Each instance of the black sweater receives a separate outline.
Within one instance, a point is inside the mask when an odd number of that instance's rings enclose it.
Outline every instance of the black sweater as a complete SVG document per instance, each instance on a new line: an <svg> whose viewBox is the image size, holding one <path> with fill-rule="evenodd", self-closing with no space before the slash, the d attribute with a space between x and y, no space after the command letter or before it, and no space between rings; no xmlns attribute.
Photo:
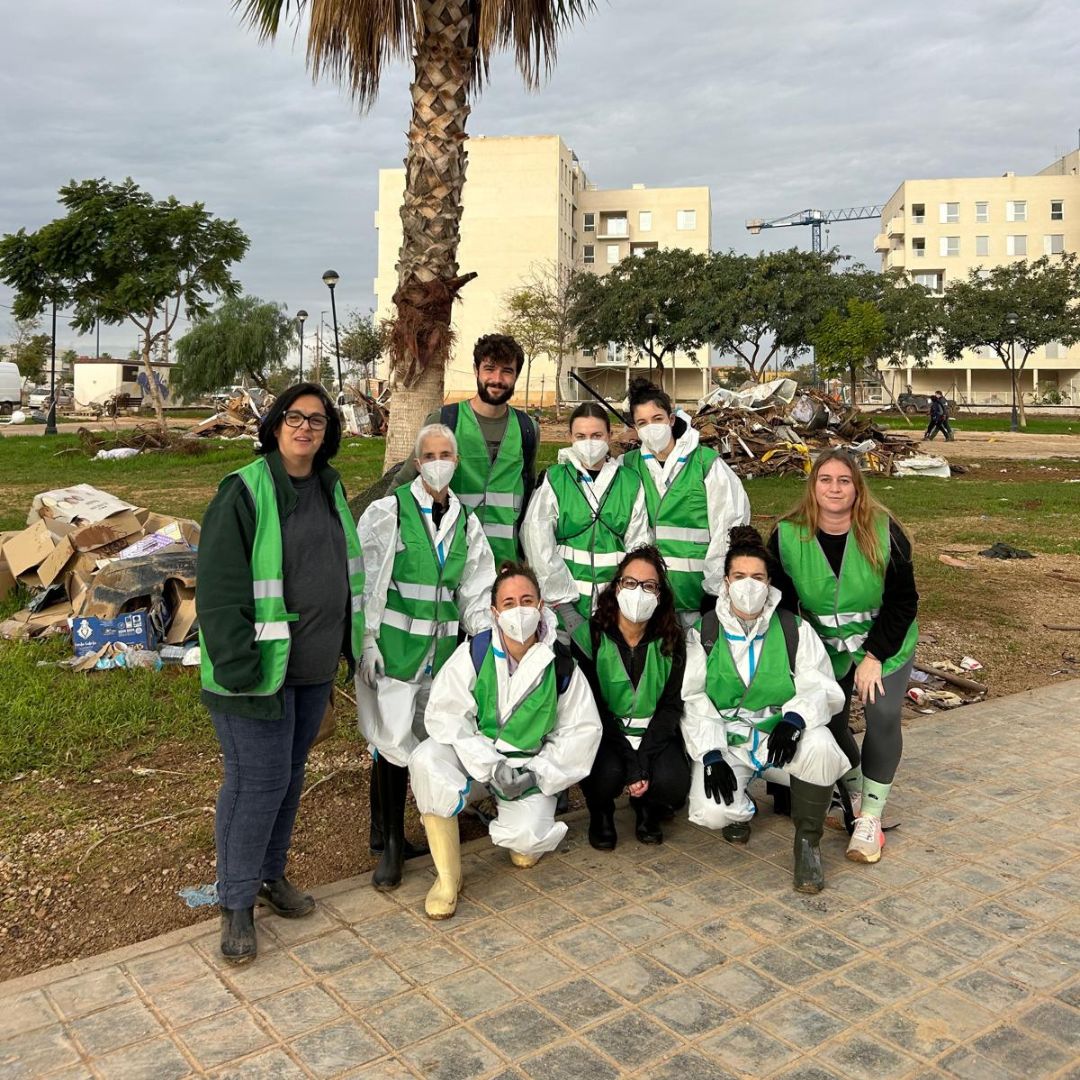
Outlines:
<svg viewBox="0 0 1080 1080"><path fill-rule="evenodd" d="M916 617L919 598L915 582L910 543L896 521L890 517L890 555L885 574L881 609L869 632L865 646L865 651L882 662L897 653L910 626ZM768 541L768 549L776 561L771 583L781 591L780 607L799 613L799 601L795 586L780 562L778 530L774 530ZM839 575L848 534L832 535L818 529L817 538L835 575Z"/></svg>

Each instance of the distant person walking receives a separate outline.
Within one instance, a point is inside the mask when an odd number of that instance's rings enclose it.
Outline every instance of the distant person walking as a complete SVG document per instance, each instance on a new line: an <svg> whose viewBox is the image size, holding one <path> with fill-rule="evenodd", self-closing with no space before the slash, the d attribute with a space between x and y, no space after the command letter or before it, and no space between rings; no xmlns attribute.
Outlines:
<svg viewBox="0 0 1080 1080"><path fill-rule="evenodd" d="M285 870L309 752L325 714L342 653L352 662L360 656L364 638L362 550L339 476L329 463L340 446L341 426L334 404L321 386L303 382L281 393L261 422L256 460L225 477L204 516L197 569L196 601L200 627L202 697L209 710L224 757L224 780L218 797L215 823L222 954L232 964L252 961L257 947L253 915L256 902L266 904L275 914L293 919L313 912L315 901L286 880Z"/></svg>
<svg viewBox="0 0 1080 1080"><path fill-rule="evenodd" d="M954 437L949 421L949 404L941 390L936 390L930 400L930 414L929 423L923 439L931 442L939 430L947 441L953 441Z"/></svg>

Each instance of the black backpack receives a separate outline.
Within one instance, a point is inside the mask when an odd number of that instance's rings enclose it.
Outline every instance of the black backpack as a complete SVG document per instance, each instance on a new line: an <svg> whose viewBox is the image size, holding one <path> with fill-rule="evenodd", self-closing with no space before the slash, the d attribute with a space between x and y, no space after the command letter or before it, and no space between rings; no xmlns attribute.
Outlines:
<svg viewBox="0 0 1080 1080"><path fill-rule="evenodd" d="M553 648L555 656L554 664L555 670L557 695L562 696L569 687L573 674L575 665L569 649L561 641L556 641ZM470 642L470 653L475 673L479 673L492 638L492 630L488 629L474 636Z"/></svg>
<svg viewBox="0 0 1080 1080"><path fill-rule="evenodd" d="M799 635L799 619L787 609L777 608L776 612L783 630L787 652L790 672L793 678L795 674ZM700 626L700 638L703 649L708 656L719 637L720 629L718 616L714 608L702 615Z"/></svg>

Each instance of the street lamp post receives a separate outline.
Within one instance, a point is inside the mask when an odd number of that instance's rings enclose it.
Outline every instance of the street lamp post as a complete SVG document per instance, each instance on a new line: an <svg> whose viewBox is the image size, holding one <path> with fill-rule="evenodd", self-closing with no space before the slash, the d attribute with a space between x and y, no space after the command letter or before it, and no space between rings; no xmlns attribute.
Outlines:
<svg viewBox="0 0 1080 1080"><path fill-rule="evenodd" d="M645 316L645 322L648 327L649 335L648 351L650 359L649 366L649 376L651 381L652 375L652 367L654 360L654 348L655 330L657 319L656 314L650 313Z"/></svg>
<svg viewBox="0 0 1080 1080"><path fill-rule="evenodd" d="M55 378L56 372L56 339L57 309L55 296L52 301L52 328L51 351L50 388L50 405L44 435L54 435L58 433L56 422L56 382Z"/></svg>
<svg viewBox="0 0 1080 1080"><path fill-rule="evenodd" d="M309 313L303 309L299 309L295 316L298 327L300 352L299 355L299 382L303 382L304 378L303 355L304 327L304 323Z"/></svg>
<svg viewBox="0 0 1080 1080"><path fill-rule="evenodd" d="M1011 406L1010 431L1015 432L1019 431L1018 410L1016 387L1015 354L1015 333L1019 318L1015 312L1011 312L1006 315L1006 322L1009 328L1010 337L1009 346L1009 366L1011 389Z"/></svg>
<svg viewBox="0 0 1080 1080"><path fill-rule="evenodd" d="M332 315L335 343L335 352L339 390L339 406L343 403L344 399L338 327L336 312L335 288L340 279L340 277L336 270L329 269L322 275L322 279L329 289L331 295Z"/></svg>

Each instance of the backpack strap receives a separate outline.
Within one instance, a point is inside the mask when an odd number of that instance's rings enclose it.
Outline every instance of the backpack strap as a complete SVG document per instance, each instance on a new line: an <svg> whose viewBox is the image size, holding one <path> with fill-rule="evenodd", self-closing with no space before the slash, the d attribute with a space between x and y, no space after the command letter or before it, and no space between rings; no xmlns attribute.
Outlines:
<svg viewBox="0 0 1080 1080"><path fill-rule="evenodd" d="M523 520L525 511L532 493L538 482L536 474L537 434L535 425L527 413L517 409L512 410L519 424L522 446L523 474L523 486L522 511L519 520Z"/></svg>
<svg viewBox="0 0 1080 1080"><path fill-rule="evenodd" d="M563 642L556 640L553 650L555 655L554 664L555 669L557 696L563 695L569 687L573 674L575 666L571 651Z"/></svg>
<svg viewBox="0 0 1080 1080"><path fill-rule="evenodd" d="M701 645L708 657L719 636L720 628L718 616L714 607L702 615L699 633Z"/></svg>
<svg viewBox="0 0 1080 1080"><path fill-rule="evenodd" d="M793 678L796 670L796 663L799 639L799 625L800 621L796 615L787 609L777 608L777 615L784 634L790 671Z"/></svg>
<svg viewBox="0 0 1080 1080"><path fill-rule="evenodd" d="M470 654L475 673L479 674L492 639L492 629L487 629L474 636L470 642Z"/></svg>
<svg viewBox="0 0 1080 1080"><path fill-rule="evenodd" d="M440 423L456 432L459 409L459 403L456 402L442 405L440 411Z"/></svg>

